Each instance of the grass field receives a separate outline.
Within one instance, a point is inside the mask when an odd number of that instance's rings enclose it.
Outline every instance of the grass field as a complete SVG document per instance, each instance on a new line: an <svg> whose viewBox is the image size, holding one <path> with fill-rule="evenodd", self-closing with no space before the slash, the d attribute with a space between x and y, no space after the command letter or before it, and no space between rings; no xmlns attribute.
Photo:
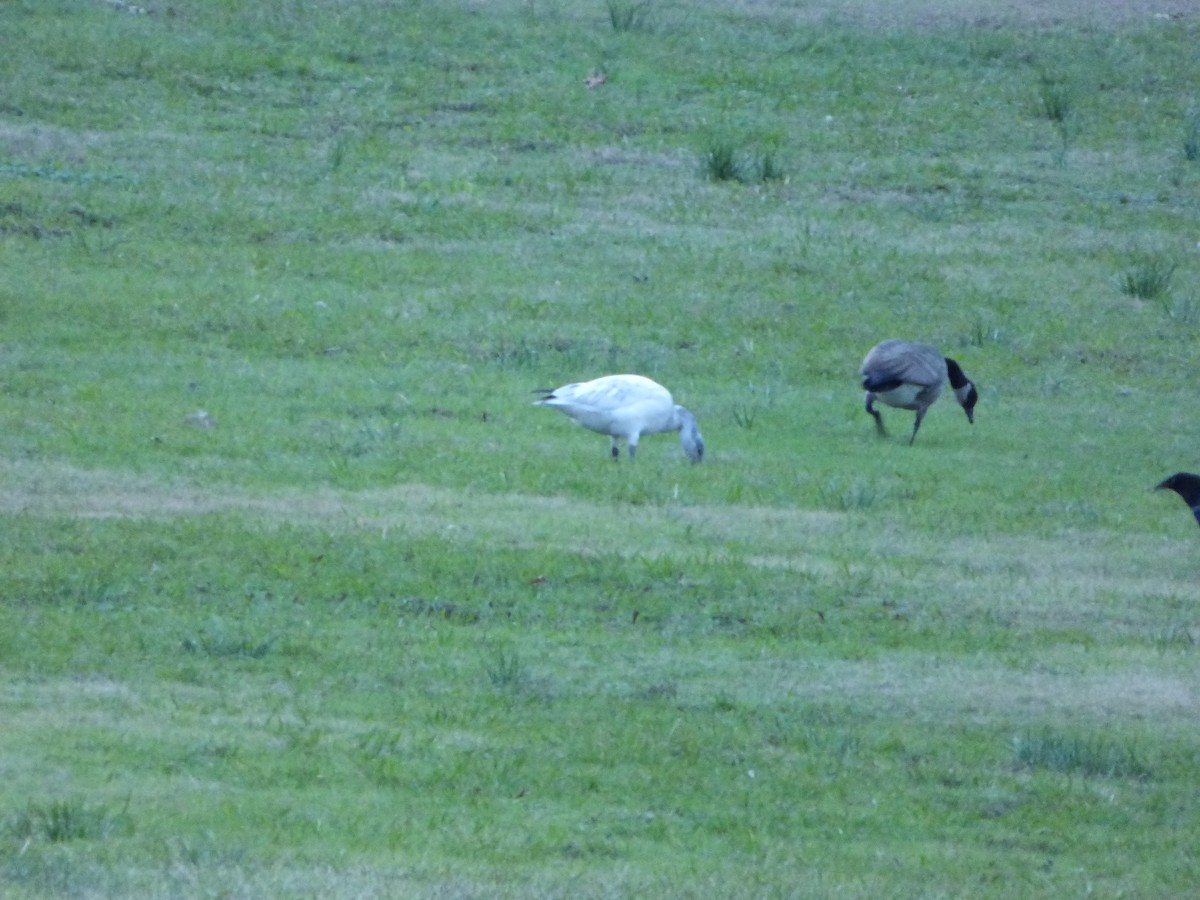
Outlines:
<svg viewBox="0 0 1200 900"><path fill-rule="evenodd" d="M1197 522L1176 496L1150 490L1170 472L1200 469L1194 390L1200 315L1200 21L1187 5L996 2L982 12L947 2L259 0L11 0L0 5L0 689L0 897L826 898L1189 897L1200 883L1200 635ZM661 380L698 418L709 450L690 466L673 435L647 436L634 463L609 461L608 441L531 402L536 390L615 371ZM892 336L931 341L960 362L981 391L973 427L946 393L909 447L912 413L886 409L884 439L863 409L857 367L871 345Z"/></svg>

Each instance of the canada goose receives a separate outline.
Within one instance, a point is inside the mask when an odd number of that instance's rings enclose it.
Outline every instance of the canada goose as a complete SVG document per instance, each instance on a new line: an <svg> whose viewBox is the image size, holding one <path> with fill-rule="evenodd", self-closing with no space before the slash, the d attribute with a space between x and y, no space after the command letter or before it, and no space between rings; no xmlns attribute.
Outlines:
<svg viewBox="0 0 1200 900"><path fill-rule="evenodd" d="M697 463L702 460L705 446L694 416L689 410L675 404L669 390L650 379L633 373L600 377L589 382L569 384L550 391L537 391L547 395L533 405L545 405L558 409L586 428L612 437L612 456L615 461L619 456L618 438L627 440L629 457L633 459L641 435L679 430L681 445L689 458Z"/></svg>
<svg viewBox="0 0 1200 900"><path fill-rule="evenodd" d="M1156 489L1169 489L1179 494L1192 510L1199 524L1200 522L1200 476L1189 473L1180 472L1169 477L1157 485Z"/></svg>
<svg viewBox="0 0 1200 900"><path fill-rule="evenodd" d="M878 433L885 434L881 414L873 407L876 399L892 407L916 411L916 416L910 440L912 444L926 412L939 396L948 380L969 421L973 424L973 413L978 397L977 390L955 360L945 357L933 346L891 338L875 346L865 357L861 369L865 393L865 409L874 417Z"/></svg>

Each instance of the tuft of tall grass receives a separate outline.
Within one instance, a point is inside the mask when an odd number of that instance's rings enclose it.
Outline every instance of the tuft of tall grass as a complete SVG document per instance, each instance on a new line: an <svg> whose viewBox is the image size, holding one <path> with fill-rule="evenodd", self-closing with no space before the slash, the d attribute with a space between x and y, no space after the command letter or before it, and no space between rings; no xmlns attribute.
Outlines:
<svg viewBox="0 0 1200 900"><path fill-rule="evenodd" d="M1037 107L1040 114L1050 121L1060 125L1064 125L1074 112L1075 106L1074 94L1070 87L1060 79L1048 73L1042 73L1039 77L1037 97Z"/></svg>
<svg viewBox="0 0 1200 900"><path fill-rule="evenodd" d="M345 134L341 134L335 138L329 150L328 157L329 168L331 172L338 172L342 167L349 149L351 139L349 135Z"/></svg>
<svg viewBox="0 0 1200 900"><path fill-rule="evenodd" d="M992 325L983 316L977 316L971 324L966 339L967 343L975 347L982 347L989 343L999 343L1003 335L1002 329L998 326Z"/></svg>
<svg viewBox="0 0 1200 900"><path fill-rule="evenodd" d="M243 635L234 636L227 633L221 624L215 622L195 637L184 638L179 646L188 654L198 654L213 658L233 658L262 659L269 654L275 643L274 637L261 640Z"/></svg>
<svg viewBox="0 0 1200 900"><path fill-rule="evenodd" d="M1150 777L1150 770L1139 758L1133 746L1100 736L1084 736L1059 732L1049 728L1036 731L1026 731L1013 738L1013 757L1015 765L1029 769L1042 769L1071 774L1080 774L1092 777L1129 778L1141 779Z"/></svg>
<svg viewBox="0 0 1200 900"><path fill-rule="evenodd" d="M703 169L710 179L716 181L736 181L742 183L760 183L783 180L786 176L775 151L771 149L764 150L755 154L741 154L736 144L724 137L713 140L706 149L703 158Z"/></svg>
<svg viewBox="0 0 1200 900"><path fill-rule="evenodd" d="M1195 113L1190 117L1186 126L1183 141L1183 148L1185 159L1194 162L1200 160L1200 113Z"/></svg>
<svg viewBox="0 0 1200 900"><path fill-rule="evenodd" d="M615 31L626 32L643 29L647 26L650 8L650 0L606 0L610 24Z"/></svg>
<svg viewBox="0 0 1200 900"><path fill-rule="evenodd" d="M1177 266L1175 261L1167 257L1159 255L1144 255L1126 268L1119 276L1119 282L1122 292L1129 296L1140 299L1151 300L1164 298L1168 295L1172 279Z"/></svg>
<svg viewBox="0 0 1200 900"><path fill-rule="evenodd" d="M1195 648L1197 644L1197 639L1191 627L1185 624L1172 624L1159 631L1155 638L1155 645L1162 653L1171 650L1182 650L1189 651Z"/></svg>
<svg viewBox="0 0 1200 900"><path fill-rule="evenodd" d="M390 730L373 729L358 739L352 758L357 769L375 784L382 787L394 788L402 784L407 776L403 733Z"/></svg>
<svg viewBox="0 0 1200 900"><path fill-rule="evenodd" d="M1194 328L1200 325L1200 300L1190 297L1169 300L1162 303L1163 311L1167 318L1174 324L1188 328Z"/></svg>
<svg viewBox="0 0 1200 900"><path fill-rule="evenodd" d="M757 410L755 405L746 401L738 401L735 405L733 412L735 422L740 428L749 429L753 427L756 417Z"/></svg>
<svg viewBox="0 0 1200 900"><path fill-rule="evenodd" d="M760 181L765 182L785 179L785 173L779 163L774 150L766 150L758 155L757 174Z"/></svg>
<svg viewBox="0 0 1200 900"><path fill-rule="evenodd" d="M772 392L770 387L761 389L752 384L747 387L745 396L739 398L734 405L733 414L735 423L742 429L749 429L753 428L763 408L772 406Z"/></svg>
<svg viewBox="0 0 1200 900"><path fill-rule="evenodd" d="M873 485L856 480L850 481L834 477L817 488L822 505L830 509L841 511L860 511L868 509L875 505L881 497L880 491Z"/></svg>
<svg viewBox="0 0 1200 900"><path fill-rule="evenodd" d="M497 648L492 654L491 658L485 665L486 674L491 685L498 690L506 692L517 692L525 685L527 677L526 669L519 655L514 651L510 651L503 648Z"/></svg>
<svg viewBox="0 0 1200 900"><path fill-rule="evenodd" d="M704 156L704 168L710 178L715 181L741 181L742 177L737 158L737 151L733 143L722 139L718 139L709 144Z"/></svg>
<svg viewBox="0 0 1200 900"><path fill-rule="evenodd" d="M93 840L130 834L133 830L132 820L128 813L128 799L121 809L115 811L103 805L92 805L77 797L43 803L31 802L11 816L4 830L17 840L42 840L52 843L63 843L79 840Z"/></svg>

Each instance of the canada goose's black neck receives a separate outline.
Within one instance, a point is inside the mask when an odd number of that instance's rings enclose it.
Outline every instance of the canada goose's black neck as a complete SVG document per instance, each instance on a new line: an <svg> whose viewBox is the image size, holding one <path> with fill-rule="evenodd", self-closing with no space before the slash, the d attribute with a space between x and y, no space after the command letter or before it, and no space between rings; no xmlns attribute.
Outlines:
<svg viewBox="0 0 1200 900"><path fill-rule="evenodd" d="M969 422L973 424L974 416L974 408L978 400L978 393L974 385L965 375L958 363L950 358L944 357L949 381L956 398L964 410L968 418Z"/></svg>
<svg viewBox="0 0 1200 900"><path fill-rule="evenodd" d="M969 382L963 371L957 362L953 358L945 357L945 361L949 380L951 387L956 390L967 386Z"/></svg>

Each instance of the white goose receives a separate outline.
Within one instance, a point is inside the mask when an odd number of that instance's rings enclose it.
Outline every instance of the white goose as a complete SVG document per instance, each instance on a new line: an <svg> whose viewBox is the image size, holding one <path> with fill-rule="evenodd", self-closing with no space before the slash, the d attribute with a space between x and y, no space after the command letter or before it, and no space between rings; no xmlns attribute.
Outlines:
<svg viewBox="0 0 1200 900"><path fill-rule="evenodd" d="M633 460L641 434L679 431L681 445L689 458L697 463L702 460L705 446L694 415L684 407L675 404L669 391L649 378L631 373L605 376L583 383L569 384L551 391L537 391L547 395L533 405L544 405L558 409L586 428L612 437L612 455L615 461L619 456L618 439L627 440L629 457Z"/></svg>

